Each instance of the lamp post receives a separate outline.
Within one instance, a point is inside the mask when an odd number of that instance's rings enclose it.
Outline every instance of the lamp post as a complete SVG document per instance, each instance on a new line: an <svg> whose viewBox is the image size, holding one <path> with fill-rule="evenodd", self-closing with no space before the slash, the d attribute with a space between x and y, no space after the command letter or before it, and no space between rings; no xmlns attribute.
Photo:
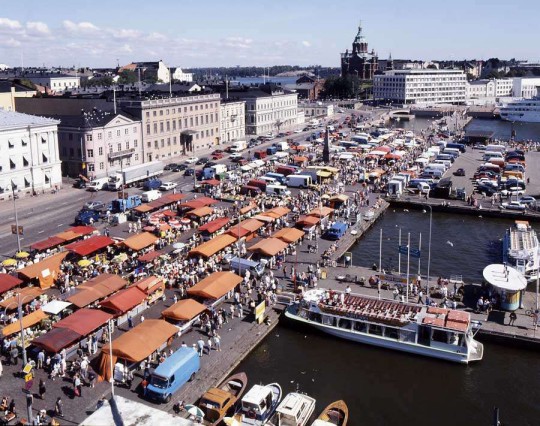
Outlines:
<svg viewBox="0 0 540 426"><path fill-rule="evenodd" d="M14 209L14 213L16 225L16 232L17 238L18 252L21 252L21 246L19 228L18 215L16 203L16 199L15 190L17 189L17 185L12 181L11 180L11 185L13 200Z"/></svg>
<svg viewBox="0 0 540 426"><path fill-rule="evenodd" d="M426 204L427 208L428 206L430 211L429 228L428 247L428 260L427 271L426 292L426 296L428 295L429 287L430 271L431 249L432 227L432 206L428 204Z"/></svg>

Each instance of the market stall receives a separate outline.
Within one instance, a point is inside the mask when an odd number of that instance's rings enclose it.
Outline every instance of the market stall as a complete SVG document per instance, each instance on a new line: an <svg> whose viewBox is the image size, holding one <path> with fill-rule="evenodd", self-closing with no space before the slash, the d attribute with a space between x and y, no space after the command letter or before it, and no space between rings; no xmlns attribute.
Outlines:
<svg viewBox="0 0 540 426"><path fill-rule="evenodd" d="M189 253L190 256L201 256L207 258L219 252L234 243L237 239L233 236L229 234L222 234L209 241L203 243L191 250Z"/></svg>
<svg viewBox="0 0 540 426"><path fill-rule="evenodd" d="M24 288L14 291L14 295L4 300L0 301L0 308L7 311L17 309L19 299L22 306L32 302L35 299L43 295L44 291L38 287L24 287Z"/></svg>
<svg viewBox="0 0 540 426"><path fill-rule="evenodd" d="M147 297L145 292L136 286L132 286L132 287L122 290L99 303L101 309L112 314L116 319L118 327L128 321L128 317L136 315L148 308Z"/></svg>
<svg viewBox="0 0 540 426"><path fill-rule="evenodd" d="M131 364L140 362L145 359L157 350L161 350L166 346L168 342L178 331L177 327L163 320L146 319L146 320L103 347L101 355L99 373L103 380L109 380L112 373L110 366L116 364L118 358L122 359ZM110 352L112 352L112 361L110 358Z"/></svg>
<svg viewBox="0 0 540 426"><path fill-rule="evenodd" d="M77 287L77 292L66 300L79 308L83 308L104 298L114 293L127 286L128 282L118 275L105 273L97 276Z"/></svg>
<svg viewBox="0 0 540 426"><path fill-rule="evenodd" d="M207 307L193 299L183 299L162 311L161 316L166 319L169 320L179 327L182 332L183 332L191 327L193 323L197 321L201 313L208 309Z"/></svg>
<svg viewBox="0 0 540 426"><path fill-rule="evenodd" d="M76 254L80 256L86 256L90 255L107 247L114 244L114 240L106 236L97 235L99 236L94 236L87 239L75 242L68 245L65 248L71 252Z"/></svg>
<svg viewBox="0 0 540 426"><path fill-rule="evenodd" d="M229 271L224 271L220 272L215 272L187 290L189 295L198 297L204 299L219 300L224 297L229 293L233 291L234 288L242 282L242 277Z"/></svg>
<svg viewBox="0 0 540 426"><path fill-rule="evenodd" d="M276 255L282 251L286 249L289 243L285 242L280 239L271 237L260 241L255 244L247 249L247 250L251 252L255 252L263 256L271 257Z"/></svg>
<svg viewBox="0 0 540 426"><path fill-rule="evenodd" d="M20 286L23 282L23 281L13 275L0 273L0 295L2 295L8 291L13 289L16 287Z"/></svg>
<svg viewBox="0 0 540 426"><path fill-rule="evenodd" d="M61 252L46 258L40 262L32 264L18 271L20 277L26 280L30 280L37 279L41 288L44 289L50 288L54 283L60 271L60 267L68 252Z"/></svg>
<svg viewBox="0 0 540 426"><path fill-rule="evenodd" d="M138 251L151 246L157 243L158 237L148 232L142 232L144 233L137 234L127 238L121 243L126 247L135 251Z"/></svg>
<svg viewBox="0 0 540 426"><path fill-rule="evenodd" d="M27 315L23 316L22 321L22 327L25 331L25 336L28 336L30 334L26 329L30 328L38 324L43 320L48 318L48 315L40 309L35 310ZM15 322L7 325L2 329L2 337L7 337L13 334L20 333L21 329L21 325L19 319Z"/></svg>
<svg viewBox="0 0 540 426"><path fill-rule="evenodd" d="M294 228L283 228L275 232L272 236L273 238L277 238L289 244L294 243L301 239L305 235L304 231Z"/></svg>
<svg viewBox="0 0 540 426"><path fill-rule="evenodd" d="M148 303L152 303L163 295L164 290L165 286L163 279L159 277L155 276L150 276L138 281L134 285L136 286L145 293L148 301Z"/></svg>
<svg viewBox="0 0 540 426"><path fill-rule="evenodd" d="M226 227L229 222L229 218L223 217L225 218L218 218L211 221L203 225L198 228L198 232L202 235L203 239L207 240L217 235L218 232L222 231L222 229Z"/></svg>

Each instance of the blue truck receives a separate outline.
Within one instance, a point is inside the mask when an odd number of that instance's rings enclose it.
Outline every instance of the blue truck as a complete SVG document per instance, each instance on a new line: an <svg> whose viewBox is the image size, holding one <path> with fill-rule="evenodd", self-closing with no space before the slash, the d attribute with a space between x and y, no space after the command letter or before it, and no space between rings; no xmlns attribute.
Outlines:
<svg viewBox="0 0 540 426"><path fill-rule="evenodd" d="M348 227L348 224L341 222L336 222L327 230L324 236L328 239L333 240L337 240L344 236Z"/></svg>
<svg viewBox="0 0 540 426"><path fill-rule="evenodd" d="M159 179L158 179L152 178L154 179L149 179L145 181L144 180L143 187L144 191L147 191L157 189L162 185L162 181Z"/></svg>
<svg viewBox="0 0 540 426"><path fill-rule="evenodd" d="M100 220L101 214L99 211L91 210L81 210L78 214L75 219L75 225L90 225Z"/></svg>
<svg viewBox="0 0 540 426"><path fill-rule="evenodd" d="M122 199L117 199L112 201L112 212L117 213L125 211L130 210L142 204L141 196L137 195L132 195Z"/></svg>

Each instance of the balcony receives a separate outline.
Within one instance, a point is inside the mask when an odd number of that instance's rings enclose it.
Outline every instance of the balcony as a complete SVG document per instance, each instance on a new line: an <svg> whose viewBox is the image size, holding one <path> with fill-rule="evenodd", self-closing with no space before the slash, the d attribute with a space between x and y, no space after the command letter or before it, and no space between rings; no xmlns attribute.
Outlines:
<svg viewBox="0 0 540 426"><path fill-rule="evenodd" d="M114 160L120 158L128 157L132 156L135 151L134 147L126 150L114 152L109 152L108 157L109 160Z"/></svg>

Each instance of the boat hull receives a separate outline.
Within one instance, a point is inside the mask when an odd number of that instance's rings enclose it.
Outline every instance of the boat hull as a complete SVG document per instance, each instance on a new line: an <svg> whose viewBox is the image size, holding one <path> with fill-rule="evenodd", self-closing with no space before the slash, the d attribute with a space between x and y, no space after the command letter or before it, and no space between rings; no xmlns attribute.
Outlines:
<svg viewBox="0 0 540 426"><path fill-rule="evenodd" d="M398 351L410 353L462 364L468 364L470 360L468 359L467 354L434 349L426 346L404 342L394 341L383 337L345 330L332 326L320 323L301 317L297 315L288 308L284 315L290 320L301 323L307 326L313 327L322 332L333 336L351 341Z"/></svg>

